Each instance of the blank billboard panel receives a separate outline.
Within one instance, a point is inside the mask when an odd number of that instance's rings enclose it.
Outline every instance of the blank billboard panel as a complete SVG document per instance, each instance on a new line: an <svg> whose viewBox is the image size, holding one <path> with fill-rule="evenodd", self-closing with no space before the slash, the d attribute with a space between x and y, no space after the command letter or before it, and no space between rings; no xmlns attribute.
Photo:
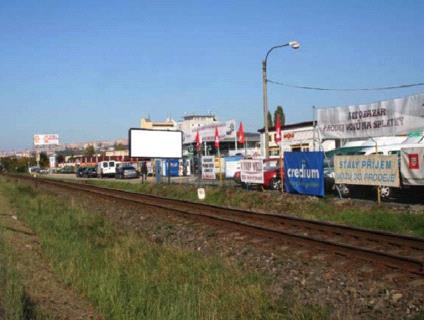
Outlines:
<svg viewBox="0 0 424 320"><path fill-rule="evenodd" d="M129 149L131 157L158 158L182 158L182 131L173 131L153 130L133 128L129 130Z"/></svg>

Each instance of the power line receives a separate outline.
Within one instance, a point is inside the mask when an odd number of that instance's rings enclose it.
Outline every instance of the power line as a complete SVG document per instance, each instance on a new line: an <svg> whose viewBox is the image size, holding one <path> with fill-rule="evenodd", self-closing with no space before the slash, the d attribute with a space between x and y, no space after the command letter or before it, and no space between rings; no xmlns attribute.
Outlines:
<svg viewBox="0 0 424 320"><path fill-rule="evenodd" d="M387 90L400 89L420 86L424 86L424 82L408 84L404 84L395 86L382 87L368 88L324 88L320 87L304 86L294 85L267 79L267 82L278 85L293 88L310 90L329 91L374 91Z"/></svg>

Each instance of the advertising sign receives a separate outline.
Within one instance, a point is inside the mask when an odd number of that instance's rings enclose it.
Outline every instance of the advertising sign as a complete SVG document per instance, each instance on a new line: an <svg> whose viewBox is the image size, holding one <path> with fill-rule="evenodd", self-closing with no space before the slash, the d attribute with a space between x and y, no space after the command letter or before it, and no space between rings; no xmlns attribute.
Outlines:
<svg viewBox="0 0 424 320"><path fill-rule="evenodd" d="M254 183L263 184L264 182L263 164L263 160L259 159L260 160L241 160L240 162L241 176L241 181L245 183Z"/></svg>
<svg viewBox="0 0 424 320"><path fill-rule="evenodd" d="M214 180L216 179L215 168L215 157L213 156L204 156L201 158L202 170L202 179L209 180Z"/></svg>
<svg viewBox="0 0 424 320"><path fill-rule="evenodd" d="M335 176L335 182L338 184L366 185L397 187L400 185L399 176L398 155L385 155L373 154L375 155L361 156L335 156L334 160Z"/></svg>
<svg viewBox="0 0 424 320"><path fill-rule="evenodd" d="M323 172L324 156L324 152L284 152L284 168L285 176L284 183L287 192L292 193L305 194L309 195L324 196L324 177Z"/></svg>
<svg viewBox="0 0 424 320"><path fill-rule="evenodd" d="M153 130L134 128L129 129L129 151L130 157L155 158L172 158L177 159L182 158L182 131Z"/></svg>
<svg viewBox="0 0 424 320"><path fill-rule="evenodd" d="M218 137L219 141L226 139L232 138L234 140L236 137L236 127L235 120L231 120L224 122L218 122L205 125L198 127L193 127L188 130L184 130L184 144L192 143L196 143L196 137L198 131L199 135L202 141L211 142L215 141L215 131L218 130Z"/></svg>
<svg viewBox="0 0 424 320"><path fill-rule="evenodd" d="M401 173L403 184L408 185L424 185L424 145L423 147L407 148L401 148Z"/></svg>
<svg viewBox="0 0 424 320"><path fill-rule="evenodd" d="M56 156L52 155L54 156L50 156L49 159L49 164L50 168L55 168L56 166Z"/></svg>
<svg viewBox="0 0 424 320"><path fill-rule="evenodd" d="M35 134L33 137L33 141L35 146L54 145L58 145L59 143L59 135L57 134Z"/></svg>
<svg viewBox="0 0 424 320"><path fill-rule="evenodd" d="M424 94L418 94L402 98L384 101L363 105L354 105L350 106L324 109L317 109L317 120L320 133L323 138L353 138L385 136L390 136L400 134L404 134L410 131L424 128Z"/></svg>

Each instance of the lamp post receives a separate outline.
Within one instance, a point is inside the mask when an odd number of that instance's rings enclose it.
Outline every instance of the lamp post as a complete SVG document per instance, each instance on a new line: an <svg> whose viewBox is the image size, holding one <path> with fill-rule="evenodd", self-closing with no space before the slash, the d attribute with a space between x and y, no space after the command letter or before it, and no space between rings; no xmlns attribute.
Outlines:
<svg viewBox="0 0 424 320"><path fill-rule="evenodd" d="M300 43L296 41L291 41L287 43L282 45L278 45L271 48L267 51L265 58L262 62L262 69L263 91L263 108L264 118L265 140L265 158L268 158L269 154L269 142L268 123L267 116L268 112L268 108L267 85L267 61L268 57L272 50L284 47L289 46L294 49L296 49L300 48Z"/></svg>

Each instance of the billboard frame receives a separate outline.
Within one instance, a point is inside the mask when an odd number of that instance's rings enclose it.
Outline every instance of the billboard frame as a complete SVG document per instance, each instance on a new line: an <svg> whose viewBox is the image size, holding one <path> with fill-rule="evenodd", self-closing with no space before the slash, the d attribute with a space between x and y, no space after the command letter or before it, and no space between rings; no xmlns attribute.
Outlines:
<svg viewBox="0 0 424 320"><path fill-rule="evenodd" d="M147 158L156 159L182 159L183 157L183 132L180 130L157 130L153 129L137 128L130 128L128 131L128 144L129 156L132 158L140 158L149 159ZM163 132L180 132L181 134L181 158L171 157L148 157L132 156L131 143L131 133L132 129L134 131L144 131Z"/></svg>

